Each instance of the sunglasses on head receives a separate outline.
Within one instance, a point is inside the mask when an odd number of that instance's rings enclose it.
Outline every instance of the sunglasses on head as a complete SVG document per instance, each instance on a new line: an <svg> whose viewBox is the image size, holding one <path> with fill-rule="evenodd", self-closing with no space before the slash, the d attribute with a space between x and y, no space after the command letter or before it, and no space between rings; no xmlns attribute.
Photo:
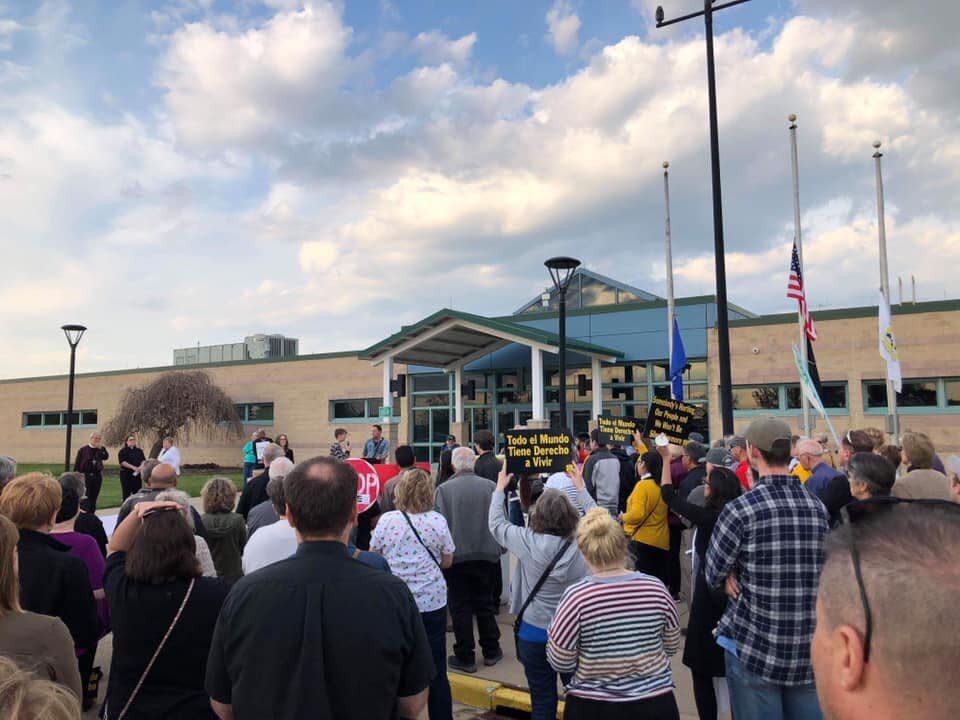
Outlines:
<svg viewBox="0 0 960 720"><path fill-rule="evenodd" d="M879 496L863 500L851 502L841 510L842 523L853 526L869 518L874 518L901 504L908 504L915 507L944 508L955 511L960 511L960 504L948 500L899 498L892 496ZM872 614L867 595L861 567L859 551L857 547L855 534L852 528L848 535L848 546L864 614L865 623L864 636L864 663L869 661L872 633Z"/></svg>

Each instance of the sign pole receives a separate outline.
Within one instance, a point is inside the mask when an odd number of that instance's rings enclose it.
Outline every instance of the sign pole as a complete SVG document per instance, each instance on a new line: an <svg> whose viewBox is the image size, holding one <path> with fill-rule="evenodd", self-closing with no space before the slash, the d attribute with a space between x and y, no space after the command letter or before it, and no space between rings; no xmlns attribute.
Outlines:
<svg viewBox="0 0 960 720"><path fill-rule="evenodd" d="M663 167L665 210L665 249L666 271L667 309L668 368L666 372L669 376L673 360L673 326L675 309L674 298L674 289L672 265L672 246L669 193L669 162L665 161ZM671 398L676 399L673 392L671 383Z"/></svg>

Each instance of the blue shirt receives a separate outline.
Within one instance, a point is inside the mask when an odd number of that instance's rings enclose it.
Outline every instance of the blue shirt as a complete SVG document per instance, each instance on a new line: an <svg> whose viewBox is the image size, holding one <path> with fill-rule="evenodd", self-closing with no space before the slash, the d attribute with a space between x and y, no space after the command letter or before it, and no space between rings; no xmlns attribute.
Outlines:
<svg viewBox="0 0 960 720"><path fill-rule="evenodd" d="M832 468L826 462L822 462L814 468L804 487L807 491L811 493L818 498L833 478L844 474Z"/></svg>
<svg viewBox="0 0 960 720"><path fill-rule="evenodd" d="M356 553L356 560L370 567L389 573L392 573L388 561L377 553L359 550L352 543L348 543L347 548L348 553L352 558Z"/></svg>
<svg viewBox="0 0 960 720"><path fill-rule="evenodd" d="M705 563L705 579L710 586L719 587L731 573L735 573L741 591L738 599L729 601L717 629L717 636L725 636L734 640L738 658L750 672L773 684L787 686L809 685L813 682L810 646L814 630L816 594L823 561L823 540L829 528L828 514L822 502L804 489L797 478L788 475L764 476L753 490L728 503L721 512L713 532Z"/></svg>
<svg viewBox="0 0 960 720"><path fill-rule="evenodd" d="M371 437L365 442L363 450L363 457L368 459L373 458L377 459L384 458L388 455L389 447L389 441L385 438L381 437L380 441L375 441Z"/></svg>

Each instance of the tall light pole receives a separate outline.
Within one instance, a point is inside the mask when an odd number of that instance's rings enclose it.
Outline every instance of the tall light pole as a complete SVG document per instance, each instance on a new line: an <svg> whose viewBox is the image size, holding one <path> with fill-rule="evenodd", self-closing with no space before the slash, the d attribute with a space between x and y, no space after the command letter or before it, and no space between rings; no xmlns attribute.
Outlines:
<svg viewBox="0 0 960 720"><path fill-rule="evenodd" d="M886 305L888 315L890 306L890 296L888 262L886 240L884 195L881 163L883 155L880 149L882 143L878 140L873 143L874 151L878 218L879 258L882 302ZM899 420L897 410L897 388L891 376L888 359L887 380L886 384L887 392L887 432L891 434L891 443L898 446L900 442ZM900 358L895 358L898 363Z"/></svg>
<svg viewBox="0 0 960 720"><path fill-rule="evenodd" d="M75 365L76 349L87 327L81 325L72 324L61 326L71 350L70 359L70 368L69 372L65 450L64 463L64 472L69 472L71 468L71 449L73 422L74 387L75 379Z"/></svg>
<svg viewBox="0 0 960 720"><path fill-rule="evenodd" d="M553 257L544 262L558 292L559 306L559 346L558 350L559 368L559 401L561 422L559 430L567 428L566 405L566 294L575 271L581 264L580 260L569 257Z"/></svg>
<svg viewBox="0 0 960 720"><path fill-rule="evenodd" d="M718 139L718 130L713 32L713 12L744 3L750 0L733 0L714 7L714 0L704 0L704 11L692 13L670 20L665 20L662 7L656 8L656 27L661 28L703 15L705 26L709 116L711 149L715 259L718 353L720 381L719 393L721 409L722 433L726 435L733 433L733 407L729 336L727 292L726 287L721 184Z"/></svg>
<svg viewBox="0 0 960 720"><path fill-rule="evenodd" d="M669 161L662 162L664 182L665 214L665 248L666 270L667 308L667 328L668 352L667 375L671 373L673 358L673 329L675 308L674 297L674 288L672 262L672 244L669 191ZM673 394L671 385L671 397Z"/></svg>

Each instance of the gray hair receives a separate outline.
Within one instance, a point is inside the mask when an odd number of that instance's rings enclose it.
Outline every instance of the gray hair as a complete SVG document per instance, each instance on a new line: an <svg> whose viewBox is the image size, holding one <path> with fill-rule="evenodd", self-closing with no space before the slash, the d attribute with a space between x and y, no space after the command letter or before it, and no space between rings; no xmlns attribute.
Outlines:
<svg viewBox="0 0 960 720"><path fill-rule="evenodd" d="M16 476L17 464L14 458L6 455L0 455L0 490L8 482Z"/></svg>
<svg viewBox="0 0 960 720"><path fill-rule="evenodd" d="M155 499L157 501L172 501L180 505L182 515L184 516L190 529L195 531L193 516L191 509L192 505L190 496L186 492L175 489L169 489L158 493Z"/></svg>
<svg viewBox="0 0 960 720"><path fill-rule="evenodd" d="M81 499L85 497L85 478L83 474L79 472L65 472L58 476L58 482L62 490L72 489L77 495Z"/></svg>
<svg viewBox="0 0 960 720"><path fill-rule="evenodd" d="M283 517L286 509L285 497L283 484L284 476L278 476L270 478L266 490L269 498L278 516Z"/></svg>
<svg viewBox="0 0 960 720"><path fill-rule="evenodd" d="M294 463L284 456L271 461L268 472L271 480L275 478L284 478L294 467Z"/></svg>
<svg viewBox="0 0 960 720"><path fill-rule="evenodd" d="M263 460L265 465L268 465L274 461L282 457L285 457L285 452L277 443L269 443L263 451Z"/></svg>
<svg viewBox="0 0 960 720"><path fill-rule="evenodd" d="M455 472L470 471L474 470L476 458L474 451L470 448L461 446L453 450L451 457L451 463Z"/></svg>

